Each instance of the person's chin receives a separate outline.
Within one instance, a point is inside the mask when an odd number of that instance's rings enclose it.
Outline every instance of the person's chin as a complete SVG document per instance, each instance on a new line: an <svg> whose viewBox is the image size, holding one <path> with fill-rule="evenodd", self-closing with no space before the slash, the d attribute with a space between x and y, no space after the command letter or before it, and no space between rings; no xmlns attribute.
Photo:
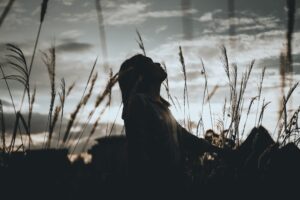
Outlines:
<svg viewBox="0 0 300 200"><path fill-rule="evenodd" d="M165 73L163 73L161 81L163 81L167 78L167 74Z"/></svg>

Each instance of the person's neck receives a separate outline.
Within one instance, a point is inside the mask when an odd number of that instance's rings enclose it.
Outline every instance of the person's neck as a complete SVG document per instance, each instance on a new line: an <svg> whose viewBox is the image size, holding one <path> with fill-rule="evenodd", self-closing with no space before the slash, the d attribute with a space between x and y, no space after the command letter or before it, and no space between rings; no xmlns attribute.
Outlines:
<svg viewBox="0 0 300 200"><path fill-rule="evenodd" d="M154 85L152 87L151 86L147 92L147 96L148 94L152 99L156 101L160 101L160 91L161 85L160 84Z"/></svg>

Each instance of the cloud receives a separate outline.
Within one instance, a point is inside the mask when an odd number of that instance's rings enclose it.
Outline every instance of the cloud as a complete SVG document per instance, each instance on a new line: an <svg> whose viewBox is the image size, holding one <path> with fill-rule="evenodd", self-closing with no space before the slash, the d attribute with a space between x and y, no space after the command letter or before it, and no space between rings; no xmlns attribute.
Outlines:
<svg viewBox="0 0 300 200"><path fill-rule="evenodd" d="M184 12L181 10L165 10L149 11L151 3L138 2L133 3L123 3L119 4L113 3L106 3L102 5L103 9L102 15L103 15L105 25L115 26L126 25L133 25L140 24L150 19L156 19L178 17L182 17L182 16L194 14L198 12L196 9L189 9ZM62 17L56 18L56 20L64 20L70 22L78 22L80 21L93 22L97 21L97 15L94 8L83 13L62 13Z"/></svg>
<svg viewBox="0 0 300 200"><path fill-rule="evenodd" d="M213 19L213 14L210 12L203 14L198 20L201 22L206 22L214 20Z"/></svg>
<svg viewBox="0 0 300 200"><path fill-rule="evenodd" d="M138 24L145 21L145 18L140 18L141 14L145 12L147 7L151 4L147 3L137 2L135 3L131 3L123 4L117 7L112 7L114 8L103 12L105 24L109 25L113 25L132 24Z"/></svg>
<svg viewBox="0 0 300 200"><path fill-rule="evenodd" d="M58 45L57 45L56 49L58 50L56 51L67 52L81 52L89 50L94 46L88 43L78 42L67 42L69 43L65 43Z"/></svg>
<svg viewBox="0 0 300 200"><path fill-rule="evenodd" d="M160 11L148 12L144 14L140 15L143 17L150 18L164 18L177 17L181 17L190 14L194 14L198 12L196 9L189 9L184 11L180 10L164 10Z"/></svg>
<svg viewBox="0 0 300 200"><path fill-rule="evenodd" d="M70 38L75 39L83 35L82 31L73 29L74 30L68 30L61 33L60 36L64 38Z"/></svg>
<svg viewBox="0 0 300 200"><path fill-rule="evenodd" d="M56 0L56 2L63 4L65 6L72 6L76 0Z"/></svg>
<svg viewBox="0 0 300 200"><path fill-rule="evenodd" d="M271 15L267 16L266 15L262 16L252 12L237 12L235 17L228 18L227 13L221 10L215 10L213 11L204 13L203 15L197 18L192 18L196 21L200 22L203 27L202 30L204 31L201 33L209 34L213 33L224 34L228 34L229 28L231 26L235 28L236 33L257 33L273 29L278 29L282 27L280 24L282 20L276 16Z"/></svg>
<svg viewBox="0 0 300 200"><path fill-rule="evenodd" d="M71 6L74 2L76 0L62 0L62 3L67 6Z"/></svg>
<svg viewBox="0 0 300 200"><path fill-rule="evenodd" d="M181 11L183 10L167 10L151 11L147 11L147 7L148 8L150 4L143 3L139 2L135 3L127 4L124 4L116 8L116 10L112 10L105 12L104 13L104 18L105 24L110 25L139 24L144 22L152 18L152 19L169 18L176 17L180 17L197 13L197 9L189 9L184 12Z"/></svg>
<svg viewBox="0 0 300 200"><path fill-rule="evenodd" d="M155 30L155 34L156 32L157 34L166 30L168 26L166 25L164 25L159 27Z"/></svg>

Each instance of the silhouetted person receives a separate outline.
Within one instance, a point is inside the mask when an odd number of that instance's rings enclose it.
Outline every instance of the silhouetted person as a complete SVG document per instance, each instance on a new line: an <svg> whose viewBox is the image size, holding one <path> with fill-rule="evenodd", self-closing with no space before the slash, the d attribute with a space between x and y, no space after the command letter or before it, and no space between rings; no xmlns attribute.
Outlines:
<svg viewBox="0 0 300 200"><path fill-rule="evenodd" d="M197 137L191 134L185 129L179 125L169 110L169 103L160 96L160 91L161 85L167 76L166 72L162 68L159 63L155 63L148 57L141 55L136 55L122 63L119 73L119 84L122 95L122 100L124 105L122 117L125 124L126 135L128 139L129 172L131 184L131 191L135 191L137 195L144 195L142 198L159 195L159 196L178 197L177 195L183 194L184 189L183 162L183 151L189 151L195 153L201 154L205 152L219 151L219 149L213 146L205 140Z"/></svg>

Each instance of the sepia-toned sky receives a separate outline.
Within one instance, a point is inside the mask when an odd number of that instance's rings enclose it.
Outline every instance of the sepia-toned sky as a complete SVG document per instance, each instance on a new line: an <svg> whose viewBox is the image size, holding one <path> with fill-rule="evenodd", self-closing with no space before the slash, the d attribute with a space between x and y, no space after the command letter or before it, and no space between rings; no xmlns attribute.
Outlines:
<svg viewBox="0 0 300 200"><path fill-rule="evenodd" d="M260 112L263 100L270 103L266 109L263 124L273 133L278 117L279 103L282 96L279 69L280 62L279 57L286 45L287 9L285 0L234 0L234 10L229 8L229 1L223 0L139 0L101 0L103 23L106 35L108 62L113 71L117 72L121 63L127 58L142 51L138 48L136 29L141 33L148 56L159 62L164 62L167 67L171 93L182 106L184 82L178 54L178 47L182 45L186 66L191 119L195 122L199 121L205 80L201 71L201 58L205 65L208 78L208 90L218 87L210 101L214 124L222 117L222 111L225 97L229 97L228 81L222 64L220 47L224 44L227 48L230 63L236 63L238 67L239 77L252 60L255 59L254 69L246 90L244 107L246 114L251 98L258 94L258 85L262 68L266 66L266 73L261 101L258 107ZM104 60L101 48L99 28L95 0L50 0L42 29L32 73L31 84L36 86L37 90L36 103L33 111L46 119L49 108L50 98L49 80L46 68L41 59L41 52L55 44L57 56L56 74L58 89L60 83L60 79L64 77L68 86L76 80L76 86L66 103L66 119L79 101L93 63L98 56L98 61L96 66L99 76L93 96L85 110L81 112L80 119L85 120L89 112L93 108L95 96L102 91L108 77L108 70L104 68ZM7 52L5 44L12 43L20 47L24 52L29 63L39 23L41 0L16 0L2 25L0 29L0 63L5 65ZM293 38L293 61L294 73L291 81L287 80L285 94L291 84L300 80L300 2L296 1L296 8ZM117 123L122 124L118 109L120 105L120 93L117 85L113 91L113 103L103 118L103 122L112 121L117 117ZM0 97L3 101L5 113L9 113L13 111L5 84L1 80L0 85ZM10 85L17 105L19 103L23 89L19 83L11 81ZM300 89L296 89L288 109L293 110L299 106ZM247 130L254 126L257 107L256 101L247 122ZM205 128L211 128L208 104L205 104L204 113ZM179 121L183 118L183 111L172 106L171 110ZM1 13L9 0L1 0L0 6ZM9 68L5 68L7 74L12 72ZM41 128L35 131L41 132ZM166 98L164 89L163 94Z"/></svg>

